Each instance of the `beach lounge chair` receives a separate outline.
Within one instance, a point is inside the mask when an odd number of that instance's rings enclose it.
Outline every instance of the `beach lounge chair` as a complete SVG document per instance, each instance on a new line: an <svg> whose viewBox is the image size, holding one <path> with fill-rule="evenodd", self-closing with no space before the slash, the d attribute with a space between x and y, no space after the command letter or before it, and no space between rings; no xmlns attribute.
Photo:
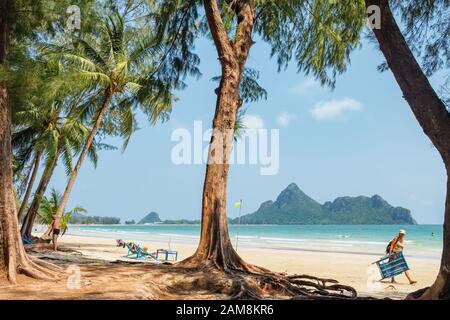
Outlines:
<svg viewBox="0 0 450 320"><path fill-rule="evenodd" d="M402 252L396 253L388 254L384 256L377 261L372 264L377 264L381 275L381 280L388 278L391 278L404 272L410 269L404 257Z"/></svg>
<svg viewBox="0 0 450 320"><path fill-rule="evenodd" d="M150 258L154 260L157 260L155 256L142 248L137 244L133 242L129 242L131 243L125 243L128 249L128 253L123 257L138 259L143 259Z"/></svg>
<svg viewBox="0 0 450 320"><path fill-rule="evenodd" d="M134 243L128 242L124 242L124 243L128 250L128 253L123 257L131 257L131 256L136 254L136 249L134 245L132 244Z"/></svg>
<svg viewBox="0 0 450 320"><path fill-rule="evenodd" d="M35 241L29 238L25 235L22 237L23 243L24 244L34 244L35 242Z"/></svg>

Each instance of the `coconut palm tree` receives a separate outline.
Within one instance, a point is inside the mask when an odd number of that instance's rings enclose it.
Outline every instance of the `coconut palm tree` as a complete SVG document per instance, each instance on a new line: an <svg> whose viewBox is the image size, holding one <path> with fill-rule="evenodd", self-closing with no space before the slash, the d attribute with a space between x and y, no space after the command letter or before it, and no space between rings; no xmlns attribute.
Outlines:
<svg viewBox="0 0 450 320"><path fill-rule="evenodd" d="M53 217L56 213L57 210L60 205L61 195L56 189L52 189L52 190L48 198L44 196L41 202L39 207L37 221L42 224L49 225L51 224ZM64 235L68 229L68 225L70 217L74 214L86 213L87 211L83 207L77 206L71 210L64 212L61 218L61 227L62 235Z"/></svg>
<svg viewBox="0 0 450 320"><path fill-rule="evenodd" d="M13 151L19 164L18 168L24 168L27 162L31 161L32 173L27 185L25 193L22 199L22 203L18 212L18 217L22 216L29 199L37 173L40 167L40 160L44 155L49 163L58 157L58 145L60 139L64 140L61 144L63 148L62 156L66 165L66 170L70 171L72 166L72 145L69 141L83 136L86 129L80 122L72 121L67 121L62 115L63 108L61 103L53 102L46 108L32 104L27 108L17 113L15 119L16 126L13 135Z"/></svg>
<svg viewBox="0 0 450 320"><path fill-rule="evenodd" d="M72 171L72 163L73 155L79 152L86 138L91 129L83 123L77 112L74 114L73 110L65 111L69 108L61 102L55 102L47 109L36 106L31 106L23 111L17 113L16 117L19 123L17 131L13 135L13 144L20 155L28 152L20 150L30 148L37 150L35 153L39 153L45 156L45 166L38 185L35 191L33 199L23 220L21 231L22 235L30 236L33 224L39 208L41 199L44 195L58 161L61 158L68 176ZM114 147L94 141L90 148L88 154L95 167L98 159L97 149L111 149ZM22 200L21 208L23 212L28 203L27 193L30 193L32 180L30 180L26 193Z"/></svg>
<svg viewBox="0 0 450 320"><path fill-rule="evenodd" d="M80 109L80 113L91 116L91 129L86 139L76 164L71 173L56 214L61 217L78 173L98 131L102 129L107 130L106 119L110 123L116 123L125 141L125 148L133 132L137 128L133 110L138 106L148 116L151 123L155 123L159 118L166 119L171 110L172 102L174 98L170 91L179 84L178 80L171 82L158 76L161 57L163 53L159 44L159 40L148 34L144 37L128 34L122 19L118 13L108 17L97 35L75 39L73 48L68 50L56 45L49 45L47 49L49 54L59 58L66 71L79 77L82 82L86 84L86 89L97 92L93 100Z"/></svg>

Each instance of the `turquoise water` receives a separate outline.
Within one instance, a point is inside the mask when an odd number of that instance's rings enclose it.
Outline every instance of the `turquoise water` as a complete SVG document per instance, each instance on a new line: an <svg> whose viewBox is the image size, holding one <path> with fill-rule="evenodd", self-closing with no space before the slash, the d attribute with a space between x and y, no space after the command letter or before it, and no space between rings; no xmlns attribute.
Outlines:
<svg viewBox="0 0 450 320"><path fill-rule="evenodd" d="M438 259L442 251L442 225L304 225L231 225L229 229L233 244L236 245L237 233L239 234L238 241L239 247L257 247L290 250L303 250L360 253L379 255L383 253L388 242L398 233L399 229L405 229L407 233L405 240L405 255ZM115 239L134 240L144 241L149 244L153 242L188 243L198 243L200 231L200 225L157 225L112 225L70 226L68 233L72 235L103 237Z"/></svg>

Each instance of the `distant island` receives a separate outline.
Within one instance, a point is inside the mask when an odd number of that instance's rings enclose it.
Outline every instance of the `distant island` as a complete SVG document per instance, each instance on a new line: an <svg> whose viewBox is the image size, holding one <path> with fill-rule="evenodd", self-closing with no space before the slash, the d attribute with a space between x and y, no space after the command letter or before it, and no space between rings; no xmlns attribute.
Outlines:
<svg viewBox="0 0 450 320"><path fill-rule="evenodd" d="M151 224L155 223L162 224L200 224L200 220L190 220L186 219L172 220L161 220L158 213L156 212L151 212L142 219L136 224ZM134 220L131 221L134 222ZM128 223L131 224L133 223Z"/></svg>
<svg viewBox="0 0 450 320"><path fill-rule="evenodd" d="M306 225L311 224L338 225L373 224L378 225L401 224L412 225L417 223L412 216L410 210L400 207L395 207L391 205L379 195L375 195L371 197L364 196L352 197L347 196L338 198L333 201L329 201L321 204L304 193L295 183L292 183L281 192L275 201L270 200L262 203L256 212L241 216L240 224L273 224L284 225L295 224ZM186 225L201 224L200 220L177 219L169 220L162 220L157 212L151 212L144 217L137 224L159 224ZM228 218L228 224L239 224L239 218L232 219ZM136 224L134 220L124 222L126 224ZM113 219L120 220L117 218L111 218L105 217L103 219Z"/></svg>
<svg viewBox="0 0 450 320"><path fill-rule="evenodd" d="M71 215L68 221L71 224L103 224L107 225L120 224L120 218L112 217L90 216L85 215L78 213Z"/></svg>
<svg viewBox="0 0 450 320"><path fill-rule="evenodd" d="M148 214L142 219L138 222L138 224L142 224L153 223L161 222L161 220L157 212L151 212Z"/></svg>
<svg viewBox="0 0 450 320"><path fill-rule="evenodd" d="M293 183L280 193L275 202L270 200L262 203L256 212L242 216L240 222L242 224L340 224L338 225L348 224L417 224L411 214L410 210L400 207L393 207L379 195L375 195L371 197L362 196L354 197L342 197L338 198L332 202L327 202L322 205L308 196L294 183ZM232 223L238 223L238 218L232 220Z"/></svg>

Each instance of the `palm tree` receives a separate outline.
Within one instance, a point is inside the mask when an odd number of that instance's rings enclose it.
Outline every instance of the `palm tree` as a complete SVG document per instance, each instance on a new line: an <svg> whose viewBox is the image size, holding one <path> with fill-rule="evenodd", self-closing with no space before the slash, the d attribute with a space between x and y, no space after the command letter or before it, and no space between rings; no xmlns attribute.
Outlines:
<svg viewBox="0 0 450 320"><path fill-rule="evenodd" d="M56 213L57 210L60 205L61 198L61 194L53 188L48 198L44 196L42 199L39 207L37 221L42 224L49 225L51 224L53 217ZM64 212L61 218L61 225L62 235L64 235L68 229L68 225L70 218L73 214L86 213L87 211L83 207L77 206L71 210Z"/></svg>
<svg viewBox="0 0 450 320"><path fill-rule="evenodd" d="M68 176L72 171L72 163L73 155L79 152L90 130L83 122L78 113L71 110L67 113L68 107L59 102L55 102L47 109L32 106L16 115L21 124L13 136L14 145L19 149L31 145L35 148L39 148L45 156L45 166L39 183L35 191L33 199L23 220L21 231L22 235L30 236L35 218L37 214L40 203L49 183L59 159L61 158ZM88 154L95 167L98 159L97 152L97 148L106 148L111 149L112 147L108 145L99 143L94 141L89 150ZM25 196L22 201L21 207L25 207L28 202ZM29 184L27 190L31 188Z"/></svg>
<svg viewBox="0 0 450 320"><path fill-rule="evenodd" d="M48 107L32 104L24 110L17 112L15 119L16 126L12 137L13 151L19 163L18 168L24 168L31 157L32 161L32 173L27 185L18 214L19 219L21 217L28 203L36 176L40 166L40 162L43 155L47 158L47 163L54 161L58 156L58 150L59 138L63 139L62 145L64 148L62 154L67 171L71 171L71 156L72 152L71 148L72 144L69 142L69 138L78 137L82 137L85 129L80 122L67 122L62 116L63 109L61 103L53 102ZM70 125L62 125L65 123Z"/></svg>
<svg viewBox="0 0 450 320"><path fill-rule="evenodd" d="M148 115L152 124L160 118L166 119L171 109L173 97L170 91L174 84L166 82L156 76L158 71L159 59L161 52L157 39L153 38L151 34L143 38L127 34L122 18L117 14L107 18L98 35L75 40L73 49L67 50L59 46L53 45L49 46L49 54L59 57L69 73L77 75L86 86L87 90L95 90L97 94L93 102L80 109L83 114L92 115L91 121L92 125L76 164L70 176L58 209L56 215L61 217L78 173L99 129L105 128L105 118L118 118L118 126L125 140L124 147L128 144L130 138L136 127L133 110L138 106Z"/></svg>
<svg viewBox="0 0 450 320"><path fill-rule="evenodd" d="M44 194L59 159L62 159L67 175L72 171L72 156L79 151L90 130L84 123L77 107L85 104L91 97L80 87L79 80L62 72L59 65L43 56L41 52L37 51L37 55L30 59L22 59L21 65L26 63L27 69L35 79L27 85L28 90L25 98L21 95L13 100L17 110L14 115L13 122L14 127L12 143L15 160L15 174L19 192L25 189L18 215L21 219L26 208L28 208L21 230L22 235L30 236L41 198ZM28 200L31 194L41 158L45 162L45 167L34 195L33 201L29 204ZM89 154L95 165L97 160L96 147L102 146L96 142L90 149Z"/></svg>

